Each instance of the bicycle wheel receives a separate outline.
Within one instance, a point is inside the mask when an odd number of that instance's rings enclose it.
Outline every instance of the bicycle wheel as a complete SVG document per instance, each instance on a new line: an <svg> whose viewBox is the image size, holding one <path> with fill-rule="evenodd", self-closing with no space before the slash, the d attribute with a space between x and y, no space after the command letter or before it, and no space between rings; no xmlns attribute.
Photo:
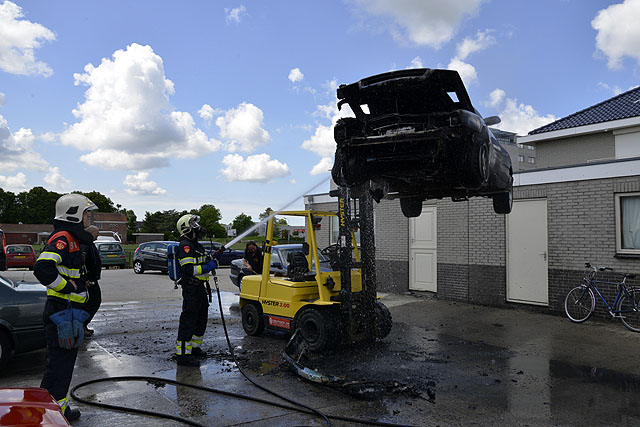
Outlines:
<svg viewBox="0 0 640 427"><path fill-rule="evenodd" d="M572 321L577 323L581 323L587 320L593 312L595 308L595 297L592 290L583 285L581 285L572 289L566 296L564 306L567 317Z"/></svg>
<svg viewBox="0 0 640 427"><path fill-rule="evenodd" d="M629 289L632 300L625 295L622 295L618 304L617 311L623 324L630 330L636 332L640 332L640 289Z"/></svg>

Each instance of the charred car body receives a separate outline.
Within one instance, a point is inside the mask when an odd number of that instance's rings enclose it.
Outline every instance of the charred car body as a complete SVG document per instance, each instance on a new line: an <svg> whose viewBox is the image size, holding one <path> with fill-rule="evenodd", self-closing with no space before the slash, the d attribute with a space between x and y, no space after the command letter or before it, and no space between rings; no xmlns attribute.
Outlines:
<svg viewBox="0 0 640 427"><path fill-rule="evenodd" d="M337 145L332 176L337 185L362 190L370 179L373 198L399 198L403 214L408 217L420 216L422 203L426 199L450 197L457 202L473 196L492 197L495 213L510 214L512 205L512 169L509 155L487 127L499 123L500 119L495 116L483 119L472 104L457 70L412 69L390 72L369 77L352 84L340 86L337 91L340 109L346 102L357 116L338 120L334 129L334 137Z"/></svg>

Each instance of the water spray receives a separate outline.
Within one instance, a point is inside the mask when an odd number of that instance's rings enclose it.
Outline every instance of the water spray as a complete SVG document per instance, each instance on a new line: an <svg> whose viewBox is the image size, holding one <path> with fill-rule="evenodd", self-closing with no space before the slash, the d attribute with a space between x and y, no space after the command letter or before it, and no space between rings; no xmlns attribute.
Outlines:
<svg viewBox="0 0 640 427"><path fill-rule="evenodd" d="M306 190L301 194L297 196L285 205L278 210L273 212L268 216L245 231L227 243L225 246L229 247L236 243L256 229L262 224L266 222L270 219L286 209L297 201L303 196L308 193L312 191L329 180L328 176L310 188Z"/></svg>

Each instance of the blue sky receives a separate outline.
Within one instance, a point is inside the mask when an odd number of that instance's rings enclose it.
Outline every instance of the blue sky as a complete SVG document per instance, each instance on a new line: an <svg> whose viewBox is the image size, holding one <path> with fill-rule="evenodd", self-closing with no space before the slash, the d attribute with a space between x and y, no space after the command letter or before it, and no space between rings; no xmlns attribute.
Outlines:
<svg viewBox="0 0 640 427"><path fill-rule="evenodd" d="M18 193L38 185L57 192L98 190L143 218L145 211L192 209L206 203L220 208L226 223L242 212L255 218L268 206L277 209L329 176L333 152L332 125L337 119L335 88L377 73L413 67L458 69L475 106L484 116L501 115L501 128L521 134L602 101L638 85L640 67L640 0L610 1L580 0L503 1L493 0L331 0L319 2L297 1L102 1L0 0L0 188ZM329 190L326 182L313 192ZM302 199L292 207L302 208Z"/></svg>

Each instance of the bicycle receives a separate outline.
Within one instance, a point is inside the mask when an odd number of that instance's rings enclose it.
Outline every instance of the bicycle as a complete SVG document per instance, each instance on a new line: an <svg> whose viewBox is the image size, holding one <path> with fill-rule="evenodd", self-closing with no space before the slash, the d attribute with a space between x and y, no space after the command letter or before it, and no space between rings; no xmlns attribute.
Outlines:
<svg viewBox="0 0 640 427"><path fill-rule="evenodd" d="M582 284L570 290L565 299L564 308L567 316L572 322L581 323L587 320L594 313L596 301L594 290L603 302L612 318L618 317L628 329L635 332L640 332L640 289L626 286L626 280L635 278L636 274L616 273L622 276L622 281L614 282L596 279L598 271L613 271L612 267L603 267L597 268L589 263L585 263L585 273ZM617 285L617 294L614 302L610 305L598 288L596 284Z"/></svg>

